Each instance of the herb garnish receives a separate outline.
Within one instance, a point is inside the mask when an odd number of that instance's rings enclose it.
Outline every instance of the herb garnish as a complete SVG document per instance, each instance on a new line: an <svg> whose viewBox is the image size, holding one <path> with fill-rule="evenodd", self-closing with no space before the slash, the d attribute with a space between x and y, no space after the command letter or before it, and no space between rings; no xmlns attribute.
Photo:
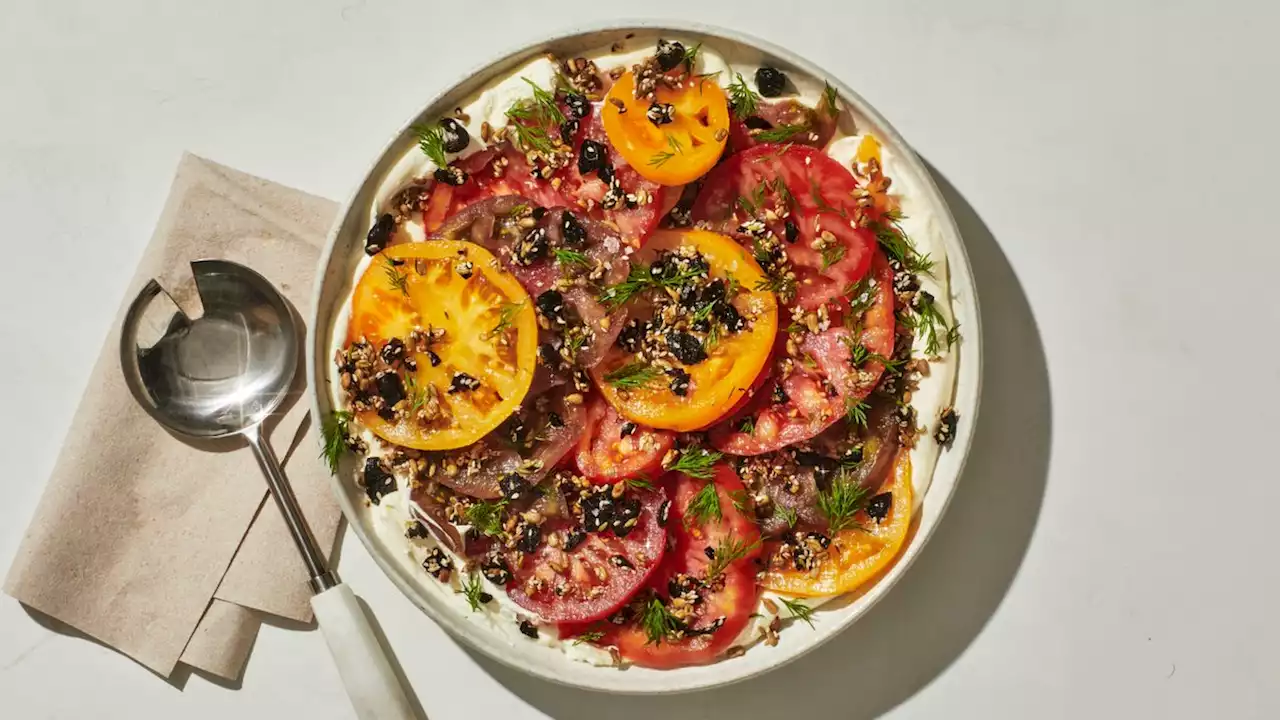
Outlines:
<svg viewBox="0 0 1280 720"><path fill-rule="evenodd" d="M423 153L440 168L446 167L448 163L444 148L443 132L438 125L414 125L413 129L418 139L419 146Z"/></svg>
<svg viewBox="0 0 1280 720"><path fill-rule="evenodd" d="M923 334L925 338L925 353L930 356L937 355L944 341L948 351L959 339L959 325L949 325L946 319L937 308L934 297L923 290L918 292L908 312L900 314L899 320L914 332ZM943 334L942 340L938 339L940 330Z"/></svg>
<svg viewBox="0 0 1280 720"><path fill-rule="evenodd" d="M573 645L577 646L586 643L592 643L597 642L603 638L605 633L600 630L592 630L579 634L574 640Z"/></svg>
<svg viewBox="0 0 1280 720"><path fill-rule="evenodd" d="M817 506L827 519L831 533L837 533L846 528L855 527L854 516L863 506L870 492L858 483L850 479L847 471L841 470L836 475L827 491L818 491Z"/></svg>
<svg viewBox="0 0 1280 720"><path fill-rule="evenodd" d="M322 424L323 437L324 443L321 454L332 474L336 474L342 453L347 448L348 423L353 417L350 412L342 411L332 411Z"/></svg>
<svg viewBox="0 0 1280 720"><path fill-rule="evenodd" d="M564 266L577 265L586 267L590 266L590 262L584 253L574 250L563 248L556 248L553 252L556 262Z"/></svg>
<svg viewBox="0 0 1280 720"><path fill-rule="evenodd" d="M565 122L565 117L556 103L554 95L527 78L521 77L533 90L533 98L520 100L511 106L506 113L509 123L508 127L515 133L517 142L523 149L534 150L546 154L554 152L554 142L545 129L550 126L559 126Z"/></svg>
<svg viewBox="0 0 1280 720"><path fill-rule="evenodd" d="M661 376L662 371L658 368L641 361L634 361L619 367L605 374L604 381L616 387L624 390L637 389L647 386Z"/></svg>
<svg viewBox="0 0 1280 720"><path fill-rule="evenodd" d="M467 523L489 537L500 535L502 531L503 512L508 502L504 499L494 501L477 501L468 507L464 513Z"/></svg>
<svg viewBox="0 0 1280 720"><path fill-rule="evenodd" d="M482 596L486 594L484 590L479 574L473 572L462 579L462 591L473 612L479 611L482 604Z"/></svg>
<svg viewBox="0 0 1280 720"><path fill-rule="evenodd" d="M891 211L884 214L882 221L871 227L881 247L890 258L898 262L907 272L930 274L934 265L928 254L919 254L901 226L904 217L899 211Z"/></svg>
<svg viewBox="0 0 1280 720"><path fill-rule="evenodd" d="M408 276L398 270L397 266L390 257L385 257L385 262L384 271L389 284L396 290L408 298L409 294L407 284Z"/></svg>
<svg viewBox="0 0 1280 720"><path fill-rule="evenodd" d="M847 217L847 213L842 209L838 209L830 205L822 195L815 176L810 175L809 179L811 196L815 204L820 211L838 214L842 217Z"/></svg>
<svg viewBox="0 0 1280 720"><path fill-rule="evenodd" d="M905 359L894 360L869 350L865 346L848 336L841 336L840 340L850 352L849 364L853 367L858 367L870 362L880 363L886 371L893 373L899 372L906 361Z"/></svg>
<svg viewBox="0 0 1280 720"><path fill-rule="evenodd" d="M799 619L806 623L812 628L813 624L812 620L813 608L807 605L803 601L797 600L791 600L786 598L778 597L779 601L783 604L790 613L791 617Z"/></svg>
<svg viewBox="0 0 1280 720"><path fill-rule="evenodd" d="M786 142L796 135L810 131L810 126L803 124L783 124L775 127L759 131L753 134L754 138L760 142L775 143Z"/></svg>
<svg viewBox="0 0 1280 720"><path fill-rule="evenodd" d="M779 505L775 505L774 516L784 521L790 527L794 528L798 521L798 515L797 511L791 508L786 508Z"/></svg>
<svg viewBox="0 0 1280 720"><path fill-rule="evenodd" d="M734 114L743 119L755 114L761 97L748 85L740 73L735 73L736 77L729 85L728 90L731 108Z"/></svg>
<svg viewBox="0 0 1280 720"><path fill-rule="evenodd" d="M499 315L497 324L482 337L487 340L497 336L511 327L517 315L525 305L524 301L517 303L508 302L502 303L499 307Z"/></svg>
<svg viewBox="0 0 1280 720"><path fill-rule="evenodd" d="M628 278L620 283L608 287L599 295L599 299L611 311L627 303L634 297L648 290L669 287L678 287L701 275L701 271L690 268L671 275L653 276L648 266L638 263L632 265Z"/></svg>
<svg viewBox="0 0 1280 720"><path fill-rule="evenodd" d="M824 82L824 87L822 100L823 100L821 109L827 112L831 118L836 119L839 114L839 109L837 104L839 99L837 91L828 82Z"/></svg>
<svg viewBox="0 0 1280 720"><path fill-rule="evenodd" d="M748 415L741 420L738 428L739 432L746 434L753 434L755 429L755 420L754 416Z"/></svg>
<svg viewBox="0 0 1280 720"><path fill-rule="evenodd" d="M648 165L652 167L660 167L678 154L683 154L683 146L673 134L666 134L667 143L670 150L657 153L650 158Z"/></svg>
<svg viewBox="0 0 1280 720"><path fill-rule="evenodd" d="M845 419L851 425L857 427L866 427L868 422L868 416L867 414L870 409L870 405L864 401L855 400L851 397L846 400Z"/></svg>
<svg viewBox="0 0 1280 720"><path fill-rule="evenodd" d="M720 452L708 450L699 446L689 446L680 451L678 457L667 469L674 472L682 473L690 477L701 479L706 479L711 477L713 473L713 466L724 456Z"/></svg>
<svg viewBox="0 0 1280 720"><path fill-rule="evenodd" d="M652 490L654 487L651 481L642 476L638 476L626 480L627 485L635 489L648 490Z"/></svg>
<svg viewBox="0 0 1280 720"><path fill-rule="evenodd" d="M683 62L685 65L688 72L692 73L695 63L701 47L701 43L696 43L690 47L686 48L683 57Z"/></svg>
<svg viewBox="0 0 1280 720"><path fill-rule="evenodd" d="M672 615L660 598L654 597L644 606L640 618L640 624L645 630L647 637L646 644L659 644L665 639L678 636L684 629L683 623Z"/></svg>
<svg viewBox="0 0 1280 720"><path fill-rule="evenodd" d="M847 250L844 244L839 242L833 242L823 246L821 250L822 264L821 269L824 271L844 258Z"/></svg>
<svg viewBox="0 0 1280 720"><path fill-rule="evenodd" d="M690 501L687 507L684 522L686 527L701 524L710 520L720 521L723 517L722 510L719 499L719 495L714 482L707 482Z"/></svg>
<svg viewBox="0 0 1280 720"><path fill-rule="evenodd" d="M862 279L847 286L842 294L849 299L849 310L845 317L856 318L863 314L873 306L877 298L872 278L868 275Z"/></svg>
<svg viewBox="0 0 1280 720"><path fill-rule="evenodd" d="M759 538L749 544L730 534L724 538L714 551L714 555L706 569L705 582L710 583L727 569L733 563L743 558L749 553L760 546Z"/></svg>

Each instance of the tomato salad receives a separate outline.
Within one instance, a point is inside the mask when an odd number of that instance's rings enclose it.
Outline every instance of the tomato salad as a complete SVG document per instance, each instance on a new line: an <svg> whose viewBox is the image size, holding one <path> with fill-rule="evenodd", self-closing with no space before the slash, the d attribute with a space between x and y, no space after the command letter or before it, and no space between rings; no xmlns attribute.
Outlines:
<svg viewBox="0 0 1280 720"><path fill-rule="evenodd" d="M775 645L785 625L821 623L818 604L873 583L893 562L910 535L936 452L949 446L958 419L951 407L951 358L960 334L951 314L944 258L928 223L919 221L910 188L893 186L893 155L845 107L835 90L773 67L732 64L702 45L661 39L580 58L539 58L487 88L464 108L416 127L419 142L386 181L370 219L365 254L334 337L333 392L339 411L325 421L325 453L336 473L348 452L358 458L354 477L393 543L403 543L423 579L508 632L598 662L670 668L734 658L758 641Z"/></svg>

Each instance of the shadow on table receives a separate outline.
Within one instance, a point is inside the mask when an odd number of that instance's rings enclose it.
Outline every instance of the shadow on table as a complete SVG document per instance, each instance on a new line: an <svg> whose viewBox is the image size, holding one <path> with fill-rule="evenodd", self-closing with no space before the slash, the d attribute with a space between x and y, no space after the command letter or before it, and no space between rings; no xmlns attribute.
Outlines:
<svg viewBox="0 0 1280 720"><path fill-rule="evenodd" d="M624 719L719 717L786 717L797 712L797 692L803 692L804 715L819 717L875 717L893 709L931 683L966 650L996 611L1014 579L1029 544L1044 495L1050 454L1051 422L1050 388L1045 354L1027 298L1000 247L975 211L936 169L929 167L964 236L980 296L984 344L983 395L971 454L955 496L932 541L886 598L845 632L799 660L748 683L685 695L634 697L621 700L547 683L472 653L478 664L514 693L552 718L595 720L603 716Z"/></svg>

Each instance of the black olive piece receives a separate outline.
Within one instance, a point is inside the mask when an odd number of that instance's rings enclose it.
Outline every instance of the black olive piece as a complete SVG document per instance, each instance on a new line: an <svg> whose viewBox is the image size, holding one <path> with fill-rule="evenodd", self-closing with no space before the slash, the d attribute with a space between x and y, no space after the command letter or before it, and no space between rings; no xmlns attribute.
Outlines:
<svg viewBox="0 0 1280 720"><path fill-rule="evenodd" d="M513 416L507 423L507 435L511 443L518 447L524 446L529 436L529 429L517 416Z"/></svg>
<svg viewBox="0 0 1280 720"><path fill-rule="evenodd" d="M571 551L583 542L586 538L586 533L582 528L574 527L567 532L563 545L564 551Z"/></svg>
<svg viewBox="0 0 1280 720"><path fill-rule="evenodd" d="M862 445L858 445L847 450L840 458L840 463L847 465L858 465L863 461L864 453L864 449Z"/></svg>
<svg viewBox="0 0 1280 720"><path fill-rule="evenodd" d="M616 567L635 570L635 566L624 556L619 554L611 556L610 562Z"/></svg>
<svg viewBox="0 0 1280 720"><path fill-rule="evenodd" d="M614 502L611 522L609 526L617 537L625 537L636 526L641 509L641 503L636 499L625 495Z"/></svg>
<svg viewBox="0 0 1280 720"><path fill-rule="evenodd" d="M667 344L671 353L684 365L695 365L707 359L707 355L700 341L690 333L684 332L672 332L667 335Z"/></svg>
<svg viewBox="0 0 1280 720"><path fill-rule="evenodd" d="M716 306L714 313L717 320L723 324L729 333L737 333L745 328L746 321L733 305L727 303L723 303Z"/></svg>
<svg viewBox="0 0 1280 720"><path fill-rule="evenodd" d="M585 139L580 147L578 161L579 174L586 175L593 172L598 172L608 165L606 149L602 143L589 139Z"/></svg>
<svg viewBox="0 0 1280 720"><path fill-rule="evenodd" d="M637 429L637 425L633 422L627 421L622 426L620 430L620 438L625 438L633 434Z"/></svg>
<svg viewBox="0 0 1280 720"><path fill-rule="evenodd" d="M370 456L366 461L363 476L365 491L371 503L379 504L382 497L389 493L393 492L397 489L394 477L383 466L380 458Z"/></svg>
<svg viewBox="0 0 1280 720"><path fill-rule="evenodd" d="M704 553L707 558L714 561L716 554L715 549L709 545L704 548Z"/></svg>
<svg viewBox="0 0 1280 720"><path fill-rule="evenodd" d="M700 255L695 257L688 259L686 264L686 268L696 274L701 275L706 275L710 269L709 263Z"/></svg>
<svg viewBox="0 0 1280 720"><path fill-rule="evenodd" d="M671 392L677 396L682 397L687 396L690 388L690 375L681 368L672 368L666 372L672 379L669 385Z"/></svg>
<svg viewBox="0 0 1280 720"><path fill-rule="evenodd" d="M538 311L550 320L555 320L561 317L564 306L564 299L562 293L553 289L549 289L538 295L536 299L536 304Z"/></svg>
<svg viewBox="0 0 1280 720"><path fill-rule="evenodd" d="M394 218L391 214L387 213L380 216L371 228L367 236L365 250L368 255L375 255L388 245L394 228Z"/></svg>
<svg viewBox="0 0 1280 720"><path fill-rule="evenodd" d="M891 508L893 498L891 492L885 492L876 495L869 500L866 509L867 515L880 523L886 518Z"/></svg>
<svg viewBox="0 0 1280 720"><path fill-rule="evenodd" d="M647 331L646 325L639 320L632 318L619 334L616 342L618 346L627 352L632 353L638 352L642 344Z"/></svg>
<svg viewBox="0 0 1280 720"><path fill-rule="evenodd" d="M406 537L410 539L424 539L429 537L429 531L422 522L414 522L408 529L406 532Z"/></svg>
<svg viewBox="0 0 1280 720"><path fill-rule="evenodd" d="M678 301L679 305L685 308L692 309L696 307L700 301L699 289L696 285L691 283L683 286L679 288L678 297Z"/></svg>
<svg viewBox="0 0 1280 720"><path fill-rule="evenodd" d="M665 500L660 506L658 513L657 520L660 527L665 527L669 519L669 515L671 504L671 500Z"/></svg>
<svg viewBox="0 0 1280 720"><path fill-rule="evenodd" d="M532 491L532 486L523 476L518 473L513 472L505 475L499 480L499 487L503 497L509 501L515 501L522 498L528 493Z"/></svg>
<svg viewBox="0 0 1280 720"><path fill-rule="evenodd" d="M794 244L799 236L799 228L794 221L789 218L784 221L784 237L787 243Z"/></svg>
<svg viewBox="0 0 1280 720"><path fill-rule="evenodd" d="M673 70L684 61L685 53L685 48L680 42L670 42L659 38L655 56L659 67L664 73Z"/></svg>
<svg viewBox="0 0 1280 720"><path fill-rule="evenodd" d="M694 331L706 333L710 331L711 325L710 321L704 318L693 321L691 327Z"/></svg>
<svg viewBox="0 0 1280 720"><path fill-rule="evenodd" d="M616 180L614 168L606 162L599 169L597 173L600 180L612 188L615 184Z"/></svg>
<svg viewBox="0 0 1280 720"><path fill-rule="evenodd" d="M525 553L532 553L537 550L538 546L541 542L542 534L540 526L529 524L523 527L516 544L517 549Z"/></svg>
<svg viewBox="0 0 1280 720"><path fill-rule="evenodd" d="M546 257L550 249L549 239L545 227L539 226L533 228L521 239L516 244L514 254L517 262L524 265L529 265L541 258Z"/></svg>
<svg viewBox="0 0 1280 720"><path fill-rule="evenodd" d="M775 68L766 66L759 68L756 72L756 82L759 93L765 97L777 97L784 92L787 81L785 74Z"/></svg>
<svg viewBox="0 0 1280 720"><path fill-rule="evenodd" d="M468 145L470 141L469 133L461 123L452 118L444 118L441 122L444 151L451 153L458 153L463 151Z"/></svg>
<svg viewBox="0 0 1280 720"><path fill-rule="evenodd" d="M392 338L381 349L380 354L384 362L388 364L393 364L404 357L405 349L403 341L398 338Z"/></svg>
<svg viewBox="0 0 1280 720"><path fill-rule="evenodd" d="M574 137L580 128L580 124L578 120L574 119L570 119L559 126L561 141L566 145L571 145Z"/></svg>
<svg viewBox="0 0 1280 720"><path fill-rule="evenodd" d="M422 563L422 567L427 573L439 579L449 570L452 568L452 562L444 553L440 548L431 548L427 553Z"/></svg>
<svg viewBox="0 0 1280 720"><path fill-rule="evenodd" d="M477 596L477 600L482 604L487 604L493 600L493 596L491 594L481 591Z"/></svg>
<svg viewBox="0 0 1280 720"><path fill-rule="evenodd" d="M480 381L467 373L457 372L452 377L450 386L447 392L451 394L467 391L472 391L480 387Z"/></svg>
<svg viewBox="0 0 1280 720"><path fill-rule="evenodd" d="M665 257L660 257L650 265L649 271L651 276L655 278L661 278L667 275L667 271L670 269L674 270L670 265Z"/></svg>
<svg viewBox="0 0 1280 720"><path fill-rule="evenodd" d="M393 407L406 397L402 380L395 372L384 372L375 377L375 382L379 396L383 399L387 407Z"/></svg>
<svg viewBox="0 0 1280 720"><path fill-rule="evenodd" d="M587 117L591 111L590 101L582 94L570 92L566 94L564 99L571 116L578 120Z"/></svg>
<svg viewBox="0 0 1280 720"><path fill-rule="evenodd" d="M531 215L535 221L539 221L545 216L547 212L547 208L541 206L537 206L531 211Z"/></svg>
<svg viewBox="0 0 1280 720"><path fill-rule="evenodd" d="M544 343L539 346L538 352L540 361L545 365L553 367L559 363L560 357L559 352L552 343Z"/></svg>
<svg viewBox="0 0 1280 720"><path fill-rule="evenodd" d="M743 122L748 129L757 130L767 130L772 128L772 124L760 116L752 115Z"/></svg>
<svg viewBox="0 0 1280 720"><path fill-rule="evenodd" d="M441 359L438 354L431 350L427 350L426 353L431 366L436 367L440 365Z"/></svg>
<svg viewBox="0 0 1280 720"><path fill-rule="evenodd" d="M712 303L719 302L725 299L727 291L724 281L719 279L715 279L701 289L700 299L702 303Z"/></svg>
<svg viewBox="0 0 1280 720"><path fill-rule="evenodd" d="M549 412L547 416L547 425L551 428L556 429L563 428L565 425L564 421L558 413L554 412Z"/></svg>
<svg viewBox="0 0 1280 720"><path fill-rule="evenodd" d="M776 384L772 392L771 399L773 403L778 404L786 403L790 398L780 384Z"/></svg>
<svg viewBox="0 0 1280 720"><path fill-rule="evenodd" d="M530 621L526 619L520 621L519 628L521 633L533 639L537 639L539 637L537 627Z"/></svg>
<svg viewBox="0 0 1280 720"><path fill-rule="evenodd" d="M566 210L562 213L561 228L564 243L568 246L575 247L580 247L585 243L587 235L585 229L572 213Z"/></svg>
<svg viewBox="0 0 1280 720"><path fill-rule="evenodd" d="M461 186L467 181L468 177L467 173L459 168L451 165L443 168L438 168L434 173L434 178L438 181L445 184L453 186Z"/></svg>
<svg viewBox="0 0 1280 720"><path fill-rule="evenodd" d="M505 559L497 555L488 555L482 561L480 566L482 574L489 581L497 585L505 585L512 580L512 574L510 568Z"/></svg>
<svg viewBox="0 0 1280 720"><path fill-rule="evenodd" d="M601 532L607 530L614 519L615 509L615 502L608 492L594 492L582 498L581 505L583 516L583 523L586 530L590 532Z"/></svg>

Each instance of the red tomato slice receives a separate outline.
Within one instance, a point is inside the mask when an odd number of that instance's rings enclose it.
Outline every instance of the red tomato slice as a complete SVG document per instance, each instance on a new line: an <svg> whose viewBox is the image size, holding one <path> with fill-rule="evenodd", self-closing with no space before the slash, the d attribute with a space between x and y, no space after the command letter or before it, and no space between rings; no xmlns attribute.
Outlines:
<svg viewBox="0 0 1280 720"><path fill-rule="evenodd" d="M645 583L659 566L666 548L666 531L658 522L659 509L667 498L661 487L651 490L627 492L639 500L641 506L637 524L622 538L611 531L586 533L586 539L569 551L564 550L564 538L573 527L568 520L551 520L542 525L544 540L532 554L523 554L518 565L512 563L513 580L507 586L508 594L515 603L547 622L589 622L605 617L622 605ZM561 540L555 548L545 539L557 532Z"/></svg>
<svg viewBox="0 0 1280 720"><path fill-rule="evenodd" d="M809 108L793 98L774 102L761 102L754 117L757 121L762 120L770 126L759 131L751 131L743 121L734 116L730 126L729 148L731 152L741 151L762 143L757 137L762 131L767 139L770 133L786 133L786 142L822 148L826 146L836 130L836 123L827 110ZM804 131L789 132L796 128L804 128Z"/></svg>
<svg viewBox="0 0 1280 720"><path fill-rule="evenodd" d="M741 555L727 565L711 584L700 588L694 614L685 624L695 632L675 640L669 638L653 643L643 626L634 620L622 627L609 623L599 644L616 646L621 656L639 666L663 668L700 664L715 660L731 645L746 626L756 606L760 591L755 579L760 548L760 535L757 526L734 506L745 490L739 478L727 464L719 464L712 479L705 480L679 475L674 480L673 499L668 526L674 537L674 544L651 586L666 604L672 590L679 590L682 577L704 579L713 562L706 550L721 551L733 544L741 548ZM720 519L710 516L695 520L688 509L709 483L714 485L720 508ZM652 596L644 596L645 604L653 601Z"/></svg>
<svg viewBox="0 0 1280 720"><path fill-rule="evenodd" d="M844 291L866 274L877 241L869 230L851 226L855 206L852 194L858 184L849 170L817 149L806 146L762 144L733 155L710 172L692 208L692 220L708 222L712 230L737 237L749 246L750 241L737 231L743 222L757 215L780 241L788 237L788 220L793 224L795 241L782 245L797 277L797 296L792 304L812 310L829 301L839 302ZM761 203L789 208L790 216L771 219L760 210L750 211ZM826 253L813 248L813 243L825 231L834 236L835 244Z"/></svg>
<svg viewBox="0 0 1280 720"><path fill-rule="evenodd" d="M623 418L601 397L597 395L587 409L587 423L577 448L577 467L582 474L594 483L611 482L640 475L655 477L660 474L662 457L674 446L675 437L673 433L636 424Z"/></svg>
<svg viewBox="0 0 1280 720"><path fill-rule="evenodd" d="M822 332L805 334L799 343L800 359L794 362L793 371L784 378L772 377L740 411L710 431L710 443L720 451L737 455L757 455L810 439L844 416L848 407L863 400L879 381L884 366L870 359L858 368L851 365L851 343L860 343L869 353L892 357L895 331L893 273L882 251L875 249L871 274L876 279L877 291L873 303L860 318L862 330L859 339L834 316L830 328Z"/></svg>

